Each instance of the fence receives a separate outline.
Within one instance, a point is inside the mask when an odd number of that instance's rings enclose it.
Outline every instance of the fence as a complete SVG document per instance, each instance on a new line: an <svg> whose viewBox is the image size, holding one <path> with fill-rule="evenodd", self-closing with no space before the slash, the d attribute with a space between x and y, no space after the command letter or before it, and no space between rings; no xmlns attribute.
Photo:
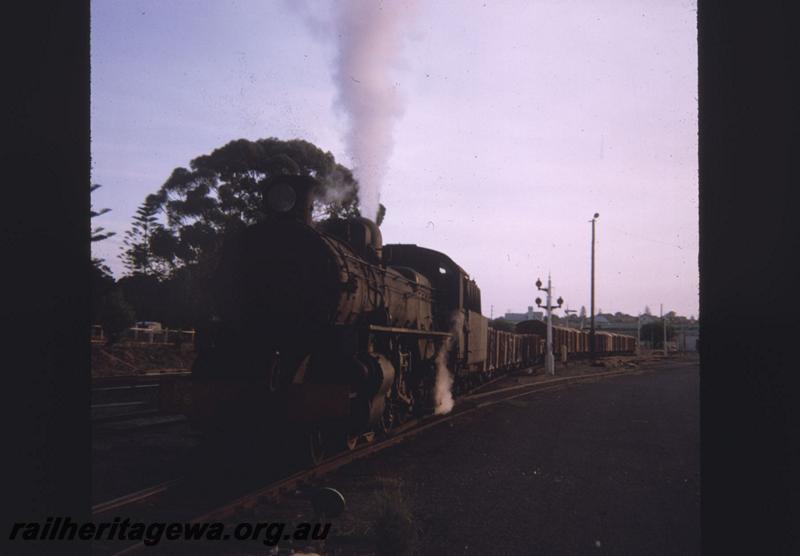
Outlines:
<svg viewBox="0 0 800 556"><path fill-rule="evenodd" d="M194 345L196 330L171 330L167 329L157 330L133 327L125 330L123 336L124 341L139 343L167 345L184 344L189 344ZM105 342L106 338L102 326L94 324L91 328L91 342Z"/></svg>

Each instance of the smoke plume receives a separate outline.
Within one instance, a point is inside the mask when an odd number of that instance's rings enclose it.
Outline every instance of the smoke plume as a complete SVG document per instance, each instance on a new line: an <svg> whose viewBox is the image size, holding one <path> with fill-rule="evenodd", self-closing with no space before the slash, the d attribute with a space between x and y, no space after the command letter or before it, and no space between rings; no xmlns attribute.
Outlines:
<svg viewBox="0 0 800 556"><path fill-rule="evenodd" d="M315 36L335 42L336 54L333 78L336 89L336 106L348 116L348 127L345 137L345 146L359 184L359 207L362 215L375 220L378 213L381 184L388 170L388 164L393 148L393 129L395 121L403 114L403 102L396 82L391 73L399 63L406 28L416 7L416 0L374 0L370 1L338 0L329 4L305 0L286 0L285 5L299 16ZM326 18L325 9L332 10Z"/></svg>
<svg viewBox="0 0 800 556"><path fill-rule="evenodd" d="M434 390L434 414L439 415L447 414L452 410L454 403L452 394L453 376L447 366L447 354L457 332L463 325L463 314L457 312L452 316L450 333L451 335L440 347L435 357L436 375Z"/></svg>
<svg viewBox="0 0 800 556"><path fill-rule="evenodd" d="M349 125L345 138L347 152L354 165L354 172L359 182L359 204L362 215L375 220L378 211L381 184L388 170L388 164L393 148L393 128L395 121L403 113L403 102L398 90L398 84L391 78L391 70L396 64L401 51L404 25L413 11L413 2L394 1L390 2L374 1L338 0L335 4L335 36L338 52L333 76L337 91L337 105L348 115Z"/></svg>
<svg viewBox="0 0 800 556"><path fill-rule="evenodd" d="M357 193L355 184L351 181L346 180L342 172L337 169L334 169L323 177L321 183L321 187L314 190L315 200L325 204L336 204L341 205L353 199Z"/></svg>

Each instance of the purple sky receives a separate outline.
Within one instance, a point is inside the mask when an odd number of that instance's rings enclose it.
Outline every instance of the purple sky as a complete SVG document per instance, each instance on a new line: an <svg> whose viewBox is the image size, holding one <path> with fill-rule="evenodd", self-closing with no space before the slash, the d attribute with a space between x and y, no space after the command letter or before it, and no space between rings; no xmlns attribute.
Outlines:
<svg viewBox="0 0 800 556"><path fill-rule="evenodd" d="M573 310L589 304L591 215L600 212L597 228L596 308L637 314L648 304L656 315L660 304L681 314L698 316L697 50L695 2L631 1L459 1L390 4L404 15L390 20L399 37L383 77L390 80L397 103L387 123L393 143L383 150L386 167L379 195L388 212L382 228L385 243L415 243L447 253L476 279L482 291L485 315L524 310L538 294L532 283L552 272L554 289ZM334 154L341 163L354 165L348 140L349 120L337 88L336 72L342 40L336 37L338 3L309 3L307 13L285 2L238 1L92 2L92 182L104 185L92 195L94 207L113 209L96 221L118 235L93 247L119 277L124 271L117 257L123 236L139 203L165 181L172 169L235 138L303 138Z"/></svg>

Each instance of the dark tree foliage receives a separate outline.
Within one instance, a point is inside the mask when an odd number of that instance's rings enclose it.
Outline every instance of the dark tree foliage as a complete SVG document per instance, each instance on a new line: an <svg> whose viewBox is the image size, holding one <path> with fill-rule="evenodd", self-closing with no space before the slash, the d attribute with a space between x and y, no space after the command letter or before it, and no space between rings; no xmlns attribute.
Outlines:
<svg viewBox="0 0 800 556"><path fill-rule="evenodd" d="M115 232L111 231L107 231L102 227L96 227L91 229L90 238L90 242L94 243L95 242L104 240L115 235ZM104 259L96 258L91 259L92 265L94 270L98 271L103 275L113 280L111 277L111 272L107 265L104 264ZM95 211L93 207L90 207L90 218L94 218L107 213L112 209L106 208ZM90 187L90 193L101 187L101 184L92 184Z"/></svg>
<svg viewBox="0 0 800 556"><path fill-rule="evenodd" d="M91 237L92 242L103 240L116 234L114 232L107 232L101 227L97 227L92 230ZM112 209L106 208L95 211L92 207L90 210L90 219L107 213ZM90 187L90 193L101 187L101 184L92 184Z"/></svg>
<svg viewBox="0 0 800 556"><path fill-rule="evenodd" d="M651 342L651 345L655 348L663 347L664 328L662 321L653 322L642 325L640 332L640 337L642 341ZM674 338L674 330L672 326L667 325L667 340L669 341Z"/></svg>
<svg viewBox="0 0 800 556"><path fill-rule="evenodd" d="M129 274L119 281L126 298L133 306L139 319L159 321L170 327L193 327L210 317L211 303L209 298L210 280L216 267L220 248L226 236L234 230L264 218L262 194L266 180L277 175L307 175L315 177L322 184L311 214L315 220L358 216L358 184L350 170L336 162L332 154L302 140L284 141L274 138L253 141L242 139L232 141L208 154L193 159L187 168L176 168L158 191L148 196L138 209L131 228L126 234L124 252L120 255ZM381 204L376 223L381 224L387 210Z"/></svg>
<svg viewBox="0 0 800 556"><path fill-rule="evenodd" d="M105 264L104 259L91 257L90 280L90 306L92 322L97 322L99 318L101 309L102 301L114 285L115 281L108 266ZM104 227L95 227L90 229L90 243L104 240L116 234L114 232L105 231ZM96 210L90 206L90 219L106 214L111 210L107 208ZM98 189L102 185L93 183L90 187L90 193Z"/></svg>
<svg viewBox="0 0 800 556"><path fill-rule="evenodd" d="M131 275L139 274L156 277L161 279L167 276L172 266L172 252L175 247L171 244L165 246L163 241L169 242L171 237L164 229L163 225L158 222L158 215L160 211L158 195L151 194L147 196L144 202L138 208L131 227L126 233L124 242L125 248L121 257L126 268Z"/></svg>
<svg viewBox="0 0 800 556"><path fill-rule="evenodd" d="M263 184L272 176L287 174L315 176L321 183L323 192L314 205L315 218L346 217L358 215L357 183L350 170L337 163L330 152L324 152L313 144L302 140L284 141L274 138L252 141L240 139L192 160L188 168L176 168L158 192L148 198L139 217L148 220L148 260L157 260L171 271L181 267L213 260L227 230L256 222L263 218L262 203ZM131 246L125 254L134 264L144 264L143 256ZM150 219L161 210L167 218L162 227ZM131 233L143 232L144 219L138 228Z"/></svg>
<svg viewBox="0 0 800 556"><path fill-rule="evenodd" d="M170 327L186 329L195 328L202 322L210 317L210 309L213 303L208 286L211 280L209 273L210 269L208 265L199 263L194 265L178 268L168 282L164 282L164 296L170 301L164 305L164 313L162 320L168 323Z"/></svg>
<svg viewBox="0 0 800 556"><path fill-rule="evenodd" d="M138 320L148 320L160 322L169 328L189 329L194 328L207 317L211 302L207 286L209 278L203 274L204 267L196 264L176 269L169 279L161 280L156 276L144 274L135 274L121 278L118 282L119 288L134 310Z"/></svg>
<svg viewBox="0 0 800 556"><path fill-rule="evenodd" d="M515 332L516 326L514 322L502 318L498 318L490 321L487 325L498 330L509 332Z"/></svg>
<svg viewBox="0 0 800 556"><path fill-rule="evenodd" d="M317 220L358 216L357 183L350 170L337 163L332 155L303 140L282 141L274 138L252 141L240 139L192 160L187 168L176 168L158 191L148 196L138 210L131 228L127 233L122 257L129 275L119 281L121 286L140 319L159 321L171 327L190 327L209 317L209 280L217 264L218 252L226 235L235 229L257 222L264 217L262 193L265 182L273 176L288 174L314 176L323 185L314 205L313 216Z"/></svg>
<svg viewBox="0 0 800 556"><path fill-rule="evenodd" d="M143 274L135 274L119 278L117 284L125 299L132 307L138 319L155 321L170 324L165 317L169 314L169 307L172 303L167 294L167 283L154 276Z"/></svg>
<svg viewBox="0 0 800 556"><path fill-rule="evenodd" d="M126 301L122 291L118 288L113 288L104 296L100 307L99 316L99 321L107 335L109 345L113 344L121 338L124 331L135 323L135 313L132 307Z"/></svg>
<svg viewBox="0 0 800 556"><path fill-rule="evenodd" d="M100 310L103 299L114 286L115 282L112 276L106 272L99 266L93 263L90 272L90 286L91 296L90 300L91 308L91 318L93 323L99 322Z"/></svg>

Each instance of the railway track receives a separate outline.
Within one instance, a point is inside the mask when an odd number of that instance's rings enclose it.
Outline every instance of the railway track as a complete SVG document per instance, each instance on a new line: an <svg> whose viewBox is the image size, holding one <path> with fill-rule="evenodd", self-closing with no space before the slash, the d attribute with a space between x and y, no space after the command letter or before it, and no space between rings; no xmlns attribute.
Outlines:
<svg viewBox="0 0 800 556"><path fill-rule="evenodd" d="M191 509L177 510L178 515L172 515L170 520L196 523L226 520L233 517L236 513L295 490L308 490L315 481L332 472L359 459L365 458L403 442L428 429L490 406L533 394L564 388L572 384L596 381L616 376L638 374L649 371L637 369L624 369L573 376L552 378L486 390L511 375L503 375L479 386L457 400L453 411L445 415L433 415L411 420L393 430L387 437L361 443L351 450L340 453L326 459L319 466L301 470L273 481L262 487L245 489L242 495L214 501L207 500L204 506L208 509L198 516L195 504ZM149 511L142 505L163 509L167 498L183 500L197 488L190 479L183 477L169 481L93 506L92 515L95 520L124 512L138 514ZM142 542L104 553L118 555L134 553L145 547Z"/></svg>
<svg viewBox="0 0 800 556"><path fill-rule="evenodd" d="M93 424L97 424L157 415L161 413L160 390L163 382L189 376L189 372L181 370L171 370L171 372L157 373L150 373L129 376L97 378L93 380L91 395L91 419Z"/></svg>
<svg viewBox="0 0 800 556"><path fill-rule="evenodd" d="M182 483L185 479L179 478L161 483L108 501L97 504L92 507L92 516L96 517L126 508L138 502L151 498L156 495L164 492Z"/></svg>

